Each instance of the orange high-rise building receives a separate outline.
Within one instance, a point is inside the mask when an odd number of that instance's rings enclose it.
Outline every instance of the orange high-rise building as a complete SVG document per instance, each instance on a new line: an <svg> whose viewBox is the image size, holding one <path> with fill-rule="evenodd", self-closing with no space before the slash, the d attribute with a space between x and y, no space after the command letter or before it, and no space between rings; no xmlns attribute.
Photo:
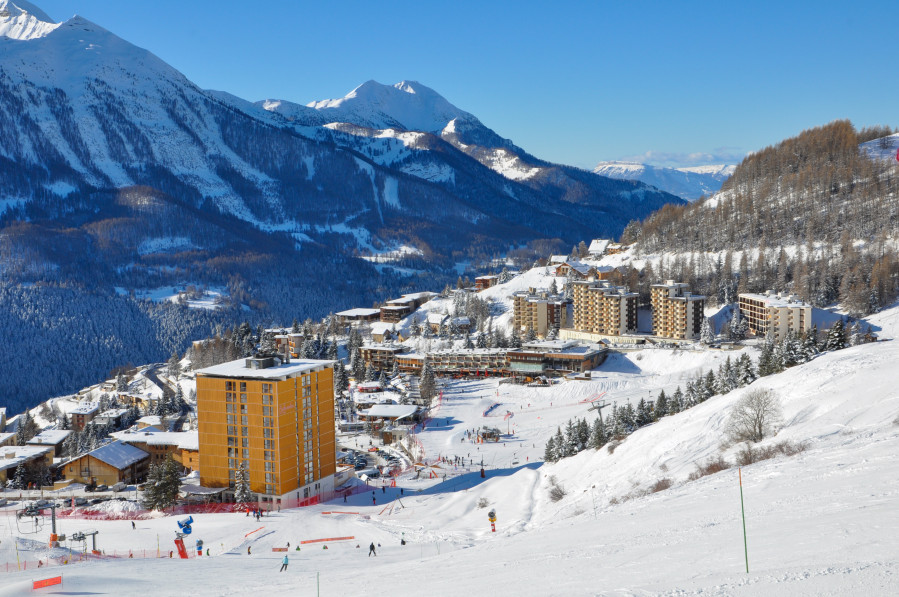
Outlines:
<svg viewBox="0 0 899 597"><path fill-rule="evenodd" d="M327 499L333 491L336 456L332 361L298 360L283 362L281 357L259 355L206 368L196 372L200 467L200 484L205 487L229 488L228 494L233 494L241 465L245 462L249 473L250 489L259 501L287 507L316 496Z"/></svg>

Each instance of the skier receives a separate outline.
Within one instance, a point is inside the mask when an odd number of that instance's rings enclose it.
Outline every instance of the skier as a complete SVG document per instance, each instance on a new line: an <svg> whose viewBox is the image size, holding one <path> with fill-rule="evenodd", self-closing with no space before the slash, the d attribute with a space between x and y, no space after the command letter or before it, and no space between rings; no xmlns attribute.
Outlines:
<svg viewBox="0 0 899 597"><path fill-rule="evenodd" d="M248 546L247 553L249 555L251 555L251 546Z"/></svg>
<svg viewBox="0 0 899 597"><path fill-rule="evenodd" d="M280 570L278 571L284 571L287 569L289 560L287 555L285 555L282 560L282 565Z"/></svg>
<svg viewBox="0 0 899 597"><path fill-rule="evenodd" d="M375 550L375 546L373 541L370 545L369 558L373 553L376 557L377 555Z"/></svg>
<svg viewBox="0 0 899 597"><path fill-rule="evenodd" d="M136 530L135 522L133 521L131 521L132 529L135 530Z"/></svg>

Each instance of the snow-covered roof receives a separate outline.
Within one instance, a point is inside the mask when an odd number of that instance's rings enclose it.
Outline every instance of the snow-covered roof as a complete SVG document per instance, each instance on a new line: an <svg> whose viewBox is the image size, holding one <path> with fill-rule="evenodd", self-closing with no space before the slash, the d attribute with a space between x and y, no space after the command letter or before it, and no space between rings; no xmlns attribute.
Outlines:
<svg viewBox="0 0 899 597"><path fill-rule="evenodd" d="M95 403L88 403L86 404L82 404L77 407L69 412L69 414L79 414L86 415L96 413L99 409L99 404Z"/></svg>
<svg viewBox="0 0 899 597"><path fill-rule="evenodd" d="M405 299L418 300L425 298L432 298L439 295L437 293L429 291L425 291L421 292L401 295Z"/></svg>
<svg viewBox="0 0 899 597"><path fill-rule="evenodd" d="M23 463L33 460L54 450L49 446L37 446L27 445L25 446L10 446L0 447L0 471L5 470L12 469Z"/></svg>
<svg viewBox="0 0 899 597"><path fill-rule="evenodd" d="M360 349L371 350L380 350L398 353L408 350L409 349L401 344L389 343L367 343L360 346Z"/></svg>
<svg viewBox="0 0 899 597"><path fill-rule="evenodd" d="M579 261L566 261L564 264L584 275L588 274L592 268L594 267L590 265Z"/></svg>
<svg viewBox="0 0 899 597"><path fill-rule="evenodd" d="M373 316L379 314L380 310L379 309L361 308L355 308L343 311L334 314L341 317L368 317Z"/></svg>
<svg viewBox="0 0 899 597"><path fill-rule="evenodd" d="M15 433L13 432L0 432L0 444L2 444L6 442L11 437L15 435Z"/></svg>
<svg viewBox="0 0 899 597"><path fill-rule="evenodd" d="M367 410L359 413L365 416L372 417L398 419L409 417L417 413L418 407L413 405L377 404Z"/></svg>
<svg viewBox="0 0 899 597"><path fill-rule="evenodd" d="M135 447L120 441L115 441L87 453L91 456L120 470L149 457L149 454Z"/></svg>
<svg viewBox="0 0 899 597"><path fill-rule="evenodd" d="M456 317L452 319L452 323L458 326L462 326L469 325L471 324L470 319L467 317Z"/></svg>
<svg viewBox="0 0 899 597"><path fill-rule="evenodd" d="M139 423L144 423L151 426L156 425L161 425L161 417L156 415L148 415L141 417L136 421Z"/></svg>
<svg viewBox="0 0 899 597"><path fill-rule="evenodd" d="M482 275L484 276L479 276L474 279L476 280L490 280L499 278L499 276L497 275Z"/></svg>
<svg viewBox="0 0 899 597"><path fill-rule="evenodd" d="M448 315L441 313L429 313L427 317L427 324L440 325L448 318Z"/></svg>
<svg viewBox="0 0 899 597"><path fill-rule="evenodd" d="M769 294L741 293L739 297L764 302L768 307L781 308L787 307L790 308L810 307L810 305L802 301L798 296L785 293L777 294L773 293Z"/></svg>
<svg viewBox="0 0 899 597"><path fill-rule="evenodd" d="M27 442L30 445L37 445L41 444L52 445L57 445L64 441L72 432L71 430L57 430L45 430L35 436Z"/></svg>
<svg viewBox="0 0 899 597"><path fill-rule="evenodd" d="M373 322L370 326L370 333L373 335L381 335L387 332L392 330L396 325L395 323L385 322Z"/></svg>
<svg viewBox="0 0 899 597"><path fill-rule="evenodd" d="M587 251L591 254L600 254L604 253L608 246L612 241L609 239L595 239L591 241Z"/></svg>
<svg viewBox="0 0 899 597"><path fill-rule="evenodd" d="M122 416L128 412L129 409L119 408L117 409L109 409L99 414L98 417L105 418L114 419Z"/></svg>
<svg viewBox="0 0 899 597"><path fill-rule="evenodd" d="M261 369L254 369L246 366L247 359L239 359L196 371L197 375L217 377L253 379L285 379L323 369L333 364L333 361L323 360L300 359Z"/></svg>
<svg viewBox="0 0 899 597"><path fill-rule="evenodd" d="M360 391L366 392L370 392L377 391L382 389L382 384L378 381L371 381L369 382L363 382L356 385L356 389Z"/></svg>
<svg viewBox="0 0 899 597"><path fill-rule="evenodd" d="M194 430L183 432L170 432L160 431L151 427L135 431L129 430L113 433L111 435L118 440L129 443L145 443L149 445L159 445L176 446L182 449L191 450L199 450L198 430Z"/></svg>

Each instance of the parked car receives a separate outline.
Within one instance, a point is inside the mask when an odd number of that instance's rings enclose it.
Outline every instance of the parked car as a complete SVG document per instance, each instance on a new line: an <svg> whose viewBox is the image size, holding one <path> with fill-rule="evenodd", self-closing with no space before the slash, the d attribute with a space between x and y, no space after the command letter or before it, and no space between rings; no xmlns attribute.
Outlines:
<svg viewBox="0 0 899 597"><path fill-rule="evenodd" d="M118 482L112 486L112 491L117 492L125 490L127 486L124 482Z"/></svg>
<svg viewBox="0 0 899 597"><path fill-rule="evenodd" d="M101 492L110 490L109 489L109 487L107 485L103 484L97 486L96 491Z"/></svg>
<svg viewBox="0 0 899 597"><path fill-rule="evenodd" d="M74 497L74 502L76 506L83 506L87 504L87 500L83 497Z"/></svg>

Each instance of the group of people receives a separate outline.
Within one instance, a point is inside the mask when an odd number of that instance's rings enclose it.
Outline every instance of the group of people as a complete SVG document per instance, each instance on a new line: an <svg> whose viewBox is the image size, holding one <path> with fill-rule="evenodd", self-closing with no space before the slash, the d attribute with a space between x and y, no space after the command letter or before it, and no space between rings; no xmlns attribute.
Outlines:
<svg viewBox="0 0 899 597"><path fill-rule="evenodd" d="M264 514L264 512L262 509L252 508L254 509L247 508L246 513L247 517L248 516L252 515L258 522Z"/></svg>

